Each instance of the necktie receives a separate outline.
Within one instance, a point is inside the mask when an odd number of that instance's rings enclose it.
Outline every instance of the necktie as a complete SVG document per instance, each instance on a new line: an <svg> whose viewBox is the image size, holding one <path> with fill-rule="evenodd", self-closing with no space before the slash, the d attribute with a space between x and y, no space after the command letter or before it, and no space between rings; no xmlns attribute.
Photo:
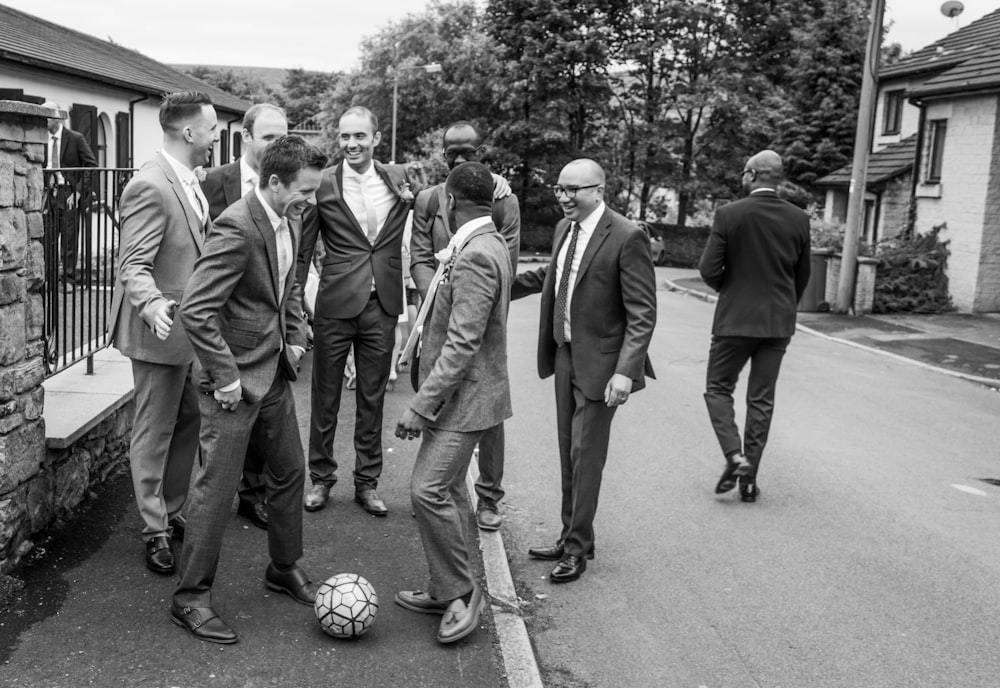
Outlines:
<svg viewBox="0 0 1000 688"><path fill-rule="evenodd" d="M566 343L565 332L566 311L568 300L570 275L580 228L580 224L573 222L572 231L569 244L563 264L562 272L557 291L553 320L553 333L555 341L560 345Z"/></svg>
<svg viewBox="0 0 1000 688"><path fill-rule="evenodd" d="M361 196L365 211L366 217L366 232L368 240L372 245L376 241L378 230L377 218L375 206L371 199L367 197L368 186L368 182L367 178L361 178Z"/></svg>
<svg viewBox="0 0 1000 688"><path fill-rule="evenodd" d="M291 239L289 227L286 218L282 217L278 228L276 232L276 245L278 264L279 290L278 293L279 303L284 294L287 276L291 266Z"/></svg>
<svg viewBox="0 0 1000 688"><path fill-rule="evenodd" d="M60 163L59 137L51 134L50 139L49 153L48 168L54 168L59 167Z"/></svg>
<svg viewBox="0 0 1000 688"><path fill-rule="evenodd" d="M202 200L202 196L199 184L195 178L184 183L189 187L189 198L192 202L192 206L199 220L204 224L206 213L206 203Z"/></svg>

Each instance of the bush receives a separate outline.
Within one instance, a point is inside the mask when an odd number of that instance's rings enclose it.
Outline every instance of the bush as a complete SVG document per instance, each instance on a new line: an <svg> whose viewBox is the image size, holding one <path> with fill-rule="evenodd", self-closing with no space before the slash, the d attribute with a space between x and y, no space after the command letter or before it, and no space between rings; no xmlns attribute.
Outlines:
<svg viewBox="0 0 1000 688"><path fill-rule="evenodd" d="M879 244L873 307L873 313L940 313L954 310L948 291L948 281L946 269L948 255L947 241L941 241L938 234L947 226L943 224L933 228L928 234L893 238Z"/></svg>
<svg viewBox="0 0 1000 688"><path fill-rule="evenodd" d="M711 228L706 226L685 226L683 229L674 224L658 223L648 223L659 235L663 241L665 249L666 257L663 264L671 267L696 268L708 239Z"/></svg>

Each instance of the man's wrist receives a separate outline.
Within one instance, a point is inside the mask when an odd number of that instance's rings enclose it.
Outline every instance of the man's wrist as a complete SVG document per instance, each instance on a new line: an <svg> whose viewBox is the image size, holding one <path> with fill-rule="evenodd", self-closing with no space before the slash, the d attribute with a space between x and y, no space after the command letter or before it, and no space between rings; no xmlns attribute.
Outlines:
<svg viewBox="0 0 1000 688"><path fill-rule="evenodd" d="M222 387L218 388L217 392L226 393L234 391L241 386L241 380L237 378L234 382Z"/></svg>

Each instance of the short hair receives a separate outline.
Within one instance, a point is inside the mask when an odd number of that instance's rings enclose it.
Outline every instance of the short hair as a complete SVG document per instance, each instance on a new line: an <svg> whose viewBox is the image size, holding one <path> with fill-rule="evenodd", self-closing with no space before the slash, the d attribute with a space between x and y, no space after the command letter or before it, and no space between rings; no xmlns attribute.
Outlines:
<svg viewBox="0 0 1000 688"><path fill-rule="evenodd" d="M372 125L375 132L379 131L379 123L378 119L371 110L363 106L352 106L343 113L340 117L340 119L349 115L356 115L368 118Z"/></svg>
<svg viewBox="0 0 1000 688"><path fill-rule="evenodd" d="M287 185L291 183L301 170L308 167L322 170L327 166L328 158L320 150L297 135L286 135L278 138L266 148L260 159L260 184L263 188L272 175L276 175L283 185Z"/></svg>
<svg viewBox="0 0 1000 688"><path fill-rule="evenodd" d="M491 204L493 199L493 191L494 181L489 169L480 162L463 162L454 168L448 176L446 183L446 190L458 199L467 200L479 204Z"/></svg>
<svg viewBox="0 0 1000 688"><path fill-rule="evenodd" d="M253 126L256 120L263 112L270 111L275 112L283 117L287 122L287 115L284 109L276 105L269 103L259 103L251 106L244 115L242 122L242 128L253 134Z"/></svg>
<svg viewBox="0 0 1000 688"><path fill-rule="evenodd" d="M447 134L450 130L462 128L472 128L481 144L485 139L484 132L472 122L467 120L460 120L454 122L447 126L442 135L442 142L447 136Z"/></svg>
<svg viewBox="0 0 1000 688"><path fill-rule="evenodd" d="M181 123L201 112L202 108L206 105L212 106L213 102L206 93L194 91L182 92L171 93L164 96L159 110L159 120L161 127L164 131L177 131Z"/></svg>

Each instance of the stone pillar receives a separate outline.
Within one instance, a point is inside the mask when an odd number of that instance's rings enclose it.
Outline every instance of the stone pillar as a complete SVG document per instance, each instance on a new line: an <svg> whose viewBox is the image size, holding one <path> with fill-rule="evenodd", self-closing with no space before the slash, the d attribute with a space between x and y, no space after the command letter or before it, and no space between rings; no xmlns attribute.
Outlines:
<svg viewBox="0 0 1000 688"><path fill-rule="evenodd" d="M46 440L42 416L44 367L42 291L44 276L42 197L47 118L55 112L37 105L0 100L0 572L8 572L31 546L30 534L51 515L40 511L51 510L51 500L38 498L30 493L46 487L40 478L46 457Z"/></svg>

